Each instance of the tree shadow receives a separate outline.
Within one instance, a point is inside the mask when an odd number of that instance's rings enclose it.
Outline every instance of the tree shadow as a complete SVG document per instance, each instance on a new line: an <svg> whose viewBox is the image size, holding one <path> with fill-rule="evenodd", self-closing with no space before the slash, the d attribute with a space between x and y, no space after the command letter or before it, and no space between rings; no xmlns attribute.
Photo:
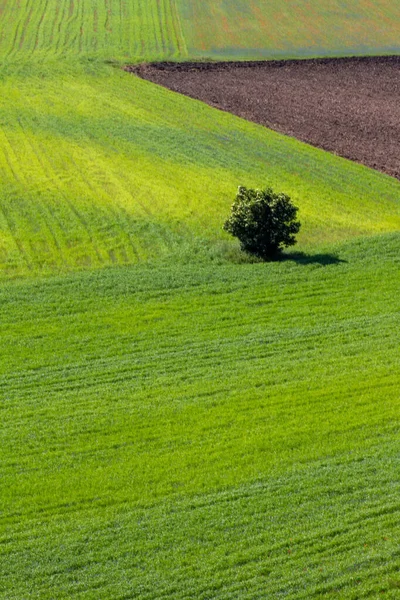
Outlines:
<svg viewBox="0 0 400 600"><path fill-rule="evenodd" d="M302 264L306 265L311 264L318 264L322 266L335 265L342 263L347 263L347 261L338 257L337 255L328 253L313 254L307 254L303 252L295 252L288 254L282 254L278 260L285 261L293 261L298 264Z"/></svg>

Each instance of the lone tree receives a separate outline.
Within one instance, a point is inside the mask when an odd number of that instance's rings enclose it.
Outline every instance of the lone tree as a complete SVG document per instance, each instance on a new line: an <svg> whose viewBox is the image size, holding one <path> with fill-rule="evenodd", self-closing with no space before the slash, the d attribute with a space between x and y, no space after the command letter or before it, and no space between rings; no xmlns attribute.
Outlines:
<svg viewBox="0 0 400 600"><path fill-rule="evenodd" d="M292 203L289 196L283 193L274 193L272 189L256 190L240 186L231 209L231 215L224 224L223 229L239 239L242 250L265 260L272 260L278 257L283 247L291 246L296 243L295 236L300 230L300 222L295 220L298 209Z"/></svg>

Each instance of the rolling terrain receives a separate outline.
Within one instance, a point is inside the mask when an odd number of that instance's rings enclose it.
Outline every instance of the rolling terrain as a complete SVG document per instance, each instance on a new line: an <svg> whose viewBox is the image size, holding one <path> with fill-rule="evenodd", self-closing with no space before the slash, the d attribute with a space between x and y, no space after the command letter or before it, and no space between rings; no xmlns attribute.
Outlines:
<svg viewBox="0 0 400 600"><path fill-rule="evenodd" d="M209 252L219 255L236 246L221 230L239 184L259 186L269 184L290 194L299 205L303 227L300 238L302 245L346 239L357 235L399 230L400 221L400 184L394 179L331 155L227 114L221 113L193 100L187 99L113 68L99 66L93 75L87 67L72 72L66 69L55 74L43 71L5 78L0 103L2 118L0 158L0 272L4 277L121 264L134 264L145 260L173 256L175 260Z"/></svg>
<svg viewBox="0 0 400 600"><path fill-rule="evenodd" d="M303 2L295 0L195 0L188 2L181 0L180 5L188 51L191 57L230 60L234 59L281 58L303 58L317 56L332 56L398 54L400 49L400 5L390 0L358 0L352 1L332 0L328 1L310 0Z"/></svg>
<svg viewBox="0 0 400 600"><path fill-rule="evenodd" d="M2 27L0 39L0 94L1 126L0 163L0 277L64 271L120 264L131 264L160 257L186 257L216 248L219 256L228 239L220 229L238 185L273 185L292 195L301 208L303 225L301 243L346 239L355 235L397 230L399 222L399 187L396 182L283 137L164 91L135 79L117 68L120 63L161 59L184 59L196 54L191 37L203 21L193 16L188 7L208 18L207 3L162 1L62 1L0 0ZM387 26L399 27L395 9L386 4L379 13ZM356 18L366 26L376 9L362 2ZM261 14L262 2L242 14L241 26L245 32L247 20ZM325 13L326 27L331 29L332 19L348 20L348 3L338 15ZM379 53L385 49L370 27L371 45ZM227 7L222 3L213 3L221 19ZM320 22L318 9L309 23L310 30ZM363 219L358 218L360 201L364 206ZM230 20L238 16L232 7ZM264 2L266 13L273 4ZM226 49L230 45L227 32ZM241 51L239 45L232 56Z"/></svg>
<svg viewBox="0 0 400 600"><path fill-rule="evenodd" d="M300 3L260 2L206 2L171 0L0 0L0 406L2 413L0 440L0 597L5 600L70 598L89 599L332 598L348 599L397 598L400 585L399 532L399 266L400 184L397 180L136 78L119 68L126 63L213 57L238 58L347 54L398 54L399 8L388 2L332 2L328 11L312 0L305 11ZM221 229L238 185L271 186L293 195L303 225L298 247L280 262L265 264L249 261Z"/></svg>
<svg viewBox="0 0 400 600"><path fill-rule="evenodd" d="M186 62L182 63L166 62L128 66L127 70L172 90L203 101L214 107L239 116L346 158L366 165L400 179L400 56L381 57L326 58L322 59L274 61Z"/></svg>
<svg viewBox="0 0 400 600"><path fill-rule="evenodd" d="M2 396L1 462L2 466L0 595L4 598L222 598L353 598L397 598L399 581L399 387L399 233L349 242L322 254L270 264L138 266L134 270L122 267L43 280L21 280L2 285L0 293L0 392Z"/></svg>
<svg viewBox="0 0 400 600"><path fill-rule="evenodd" d="M152 59L157 56L183 58L187 55L186 44L176 0L141 0L133 2L122 0L8 0L0 0L0 13L2 20L2 34L0 40L0 56L5 60L11 62L24 60L48 62L71 60L75 61L80 58L107 60L125 60L133 57Z"/></svg>
<svg viewBox="0 0 400 600"><path fill-rule="evenodd" d="M80 0L0 0L2 31L0 39L0 56L12 61L31 60L50 61L83 58L126 61L192 57L236 59L249 58L296 57L379 54L394 54L400 51L399 35L400 9L398 3L391 0L343 0L297 2L292 0L206 0Z"/></svg>

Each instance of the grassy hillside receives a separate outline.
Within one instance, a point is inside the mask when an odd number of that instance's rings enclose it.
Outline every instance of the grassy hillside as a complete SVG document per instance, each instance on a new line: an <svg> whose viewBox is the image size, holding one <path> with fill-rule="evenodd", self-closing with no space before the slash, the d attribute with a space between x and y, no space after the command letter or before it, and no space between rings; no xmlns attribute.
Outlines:
<svg viewBox="0 0 400 600"><path fill-rule="evenodd" d="M170 92L115 69L98 65L94 68L87 65L72 70L64 66L56 73L45 66L3 76L0 104L2 125L0 136L0 270L4 275L34 273L41 270L63 270L120 263L136 263L147 259L180 254L186 257L202 249L220 256L223 244L231 244L221 229L239 184L263 186L268 183L291 194L299 206L303 228L300 240L304 244L347 238L356 235L398 230L400 226L400 184L396 180L330 155Z"/></svg>
<svg viewBox="0 0 400 600"><path fill-rule="evenodd" d="M399 269L399 234L339 245L328 254L301 261L246 265L118 268L41 281L9 282L0 289L0 392L3 399L1 438L2 518L0 596L8 600L24 598L280 598L354 598L397 597L399 559L398 542L400 515L398 475Z"/></svg>
<svg viewBox="0 0 400 600"><path fill-rule="evenodd" d="M0 0L2 31L0 38L0 55L12 60L30 59L45 60L56 58L62 60L80 57L123 60L166 58L185 58L189 56L212 56L229 58L326 55L400 53L400 5L392 0L332 0L300 2L296 0L81 0Z"/></svg>
<svg viewBox="0 0 400 600"><path fill-rule="evenodd" d="M239 56L313 53L323 37L333 54L340 37L364 51L387 51L399 21L396 9L385 3L385 24L373 18L380 5L353 1L354 21L348 21L349 1L326 13L326 37L318 28L323 10L309 1L310 30L301 30L301 3L290 5L293 45L287 46L288 35L278 36L263 11L273 9L274 2L224 3L142 0L0 0L0 412L0 597L5 600L36 599L265 598L397 598L399 586L398 379L400 182L176 95L112 67L112 62L211 55ZM238 184L261 186L268 184L291 195L299 206L303 225L299 248L309 253L273 264L239 264L234 244L220 231ZM243 39L234 32L239 17L233 8L242 9ZM227 38L212 34L216 23L222 23ZM350 38L342 27L358 28L359 37Z"/></svg>
<svg viewBox="0 0 400 600"><path fill-rule="evenodd" d="M329 155L143 82L104 62L196 57L208 46L196 41L199 27L212 31L208 18L227 35L226 48L234 44L225 26L227 6L214 2L211 14L207 3L148 0L58 1L0 0L2 29L0 39L0 277L119 264L131 264L160 257L188 257L196 253L226 255L227 236L220 231L238 184L262 186L269 184L292 195L299 206L303 226L301 241L303 245L398 229L400 220L400 183ZM263 21L257 18L272 4L250 3L247 10L231 2L229 16L254 38L255 26L266 44L266 52L277 46L277 41L264 36ZM246 55L243 48L249 42L245 34L231 55ZM395 9L386 9L387 18L396 28ZM364 3L355 13L364 21ZM348 10L342 7L339 20L348 16ZM296 37L292 43L303 52ZM247 30L249 18L254 27Z"/></svg>
<svg viewBox="0 0 400 600"><path fill-rule="evenodd" d="M184 29L187 48L190 55L220 58L294 57L359 55L372 54L400 54L400 4L391 0L309 0L303 3L296 0L194 0L187 2L181 0L180 4L184 23L190 23Z"/></svg>
<svg viewBox="0 0 400 600"><path fill-rule="evenodd" d="M185 40L177 7L175 0L79 0L0 0L0 13L2 21L2 35L0 39L0 55L9 60L33 59L46 61L56 59L62 60L83 57L106 59L130 60L135 57L145 58L164 57L184 57L187 53Z"/></svg>

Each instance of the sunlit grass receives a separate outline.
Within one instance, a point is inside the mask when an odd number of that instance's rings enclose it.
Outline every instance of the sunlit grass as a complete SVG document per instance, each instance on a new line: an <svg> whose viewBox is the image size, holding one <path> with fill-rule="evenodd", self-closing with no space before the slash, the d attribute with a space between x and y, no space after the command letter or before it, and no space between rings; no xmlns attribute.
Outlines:
<svg viewBox="0 0 400 600"><path fill-rule="evenodd" d="M192 39L189 52L186 42L200 27L211 32L208 3L184 5L173 0L128 2L117 0L88 2L12 0L0 4L2 31L0 39L0 277L135 263L162 258L215 254L222 260L233 251L221 229L239 184L260 187L267 185L290 194L299 207L302 224L300 246L395 230L399 228L399 183L391 179L187 99L121 72L119 68L124 61L189 58L201 47ZM253 38L255 26L268 47L278 48L277 40L265 36L264 11L282 11L282 27L287 8L258 0L246 7L236 4L213 3L212 12L217 30L229 36L239 10L244 30L231 56L247 48L246 34ZM377 9L361 5L350 13L361 22L369 23ZM385 6L386 25L396 27L396 8ZM307 21L312 28L321 16L317 7ZM338 9L339 19L349 15L349 6ZM218 42L221 48L234 42ZM302 52L300 41L292 44Z"/></svg>
<svg viewBox="0 0 400 600"><path fill-rule="evenodd" d="M179 15L174 0L137 0L128 2L124 0L84 0L80 1L64 0L8 0L0 0L0 10L2 25L2 34L0 38L0 56L8 61L21 60L31 60L47 62L56 58L62 61L82 57L106 60L126 60L136 56L145 59L158 57L183 58L187 55L186 44Z"/></svg>
<svg viewBox="0 0 400 600"><path fill-rule="evenodd" d="M140 262L144 260L194 254L203 246L221 256L221 244L228 247L231 243L221 229L239 184L261 187L268 185L290 194L297 205L303 226L299 239L302 246L321 241L329 241L398 229L400 224L400 184L396 180L339 158L163 89L123 72L98 65L98 73L93 74L88 66L72 72L67 67L55 75L44 68L25 76L6 76L2 84L3 93L0 99L2 118L0 157L0 269L4 276Z"/></svg>
<svg viewBox="0 0 400 600"><path fill-rule="evenodd" d="M200 2L187 2L180 0L183 23L191 23L184 29L189 55L229 60L236 59L279 58L321 56L335 56L375 54L398 54L400 50L400 4L391 0L378 0L371 3L367 0L349 1L332 0L328 2L317 0L302 2L294 0L207 0Z"/></svg>
<svg viewBox="0 0 400 600"><path fill-rule="evenodd" d="M121 61L165 59L182 59L199 56L229 59L320 56L353 54L358 55L400 53L400 4L391 0L328 1L311 0L306 3L295 0L148 0L79 0L0 0L2 31L0 38L0 56L8 61L32 60L46 62L55 58L62 61L80 58Z"/></svg>
<svg viewBox="0 0 400 600"><path fill-rule="evenodd" d="M354 599L397 596L399 561L398 417L399 405L399 248L400 182L140 80L118 69L123 62L205 56L242 58L398 51L398 6L392 2L328 3L307 2L307 20L302 3L252 2L208 2L97 0L0 0L0 405L2 420L0 435L0 597L5 600L71 598L93 599L220 598ZM250 263L221 229L239 184L256 187L268 185L293 196L303 225L297 249L287 260L270 264Z"/></svg>
<svg viewBox="0 0 400 600"><path fill-rule="evenodd" d="M1 462L2 466L2 598L103 597L185 597L252 598L262 591L270 597L318 598L327 593L339 598L366 598L385 590L388 595L399 565L396 543L399 519L398 460L398 420L399 236L393 235L322 249L317 253L273 264L117 268L60 278L3 284L0 294L0 391L2 398Z"/></svg>

